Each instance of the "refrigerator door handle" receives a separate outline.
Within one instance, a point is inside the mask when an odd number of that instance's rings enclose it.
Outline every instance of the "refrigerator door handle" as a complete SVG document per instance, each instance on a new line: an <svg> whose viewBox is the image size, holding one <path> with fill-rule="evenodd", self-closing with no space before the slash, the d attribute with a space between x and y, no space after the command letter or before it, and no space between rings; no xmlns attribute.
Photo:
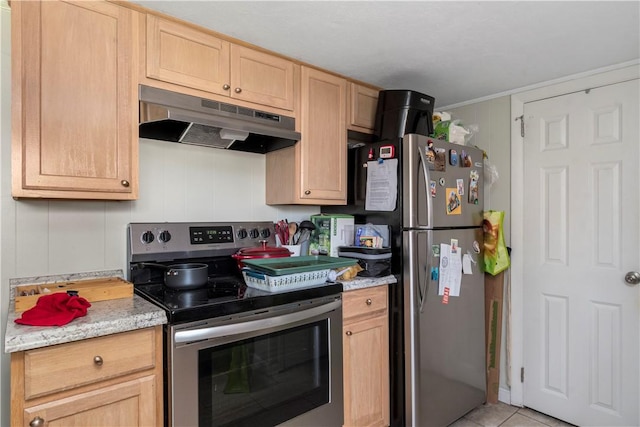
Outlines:
<svg viewBox="0 0 640 427"><path fill-rule="evenodd" d="M421 248L420 244L415 244L415 261L418 266L416 270L418 287L418 294L419 312L422 313L424 305L426 301L429 289L429 283L431 279L430 275L431 265L431 259L429 251L432 241L432 236L431 232L427 232L427 244L426 248ZM424 269L419 268L421 258L420 253L420 249L425 249L426 255L424 258L425 262ZM424 276L422 281L419 274L422 269Z"/></svg>
<svg viewBox="0 0 640 427"><path fill-rule="evenodd" d="M428 164L426 157L426 153L421 149L421 145L417 147L419 157L421 162L423 175L425 186L425 197L427 205L427 222L426 226L431 226L433 223L433 199L430 193L430 178ZM419 220L418 215L416 215L416 222L420 221ZM422 226L425 224L417 224Z"/></svg>
<svg viewBox="0 0 640 427"><path fill-rule="evenodd" d="M429 279L430 279L428 275L429 267L428 265L425 265L425 269L424 276L425 274L424 286L423 286L419 284L418 289L419 287L419 310L421 314L423 311L424 302L426 301L429 285Z"/></svg>

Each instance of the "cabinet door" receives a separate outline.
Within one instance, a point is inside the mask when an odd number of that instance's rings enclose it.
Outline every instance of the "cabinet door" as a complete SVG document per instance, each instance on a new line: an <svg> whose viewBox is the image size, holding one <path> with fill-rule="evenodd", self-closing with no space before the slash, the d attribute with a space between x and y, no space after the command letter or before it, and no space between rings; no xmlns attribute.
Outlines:
<svg viewBox="0 0 640 427"><path fill-rule="evenodd" d="M229 95L230 91L230 46L229 42L181 24L163 19L152 15L147 15L147 34L146 69L147 77L220 95Z"/></svg>
<svg viewBox="0 0 640 427"><path fill-rule="evenodd" d="M389 355L388 324L387 315L382 315L358 322L348 322L344 324L343 333L344 397L344 425L349 427L356 426L389 426Z"/></svg>
<svg viewBox="0 0 640 427"><path fill-rule="evenodd" d="M12 2L12 126L13 196L100 199L137 199L138 119L136 68L137 46L137 12L106 2L79 2L45 1L41 2Z"/></svg>
<svg viewBox="0 0 640 427"><path fill-rule="evenodd" d="M238 45L231 45L231 97L251 102L288 110L294 110L294 70L296 66L291 61Z"/></svg>
<svg viewBox="0 0 640 427"><path fill-rule="evenodd" d="M157 426L161 420L156 420L156 411L155 376L152 375L54 401L31 407L25 408L23 414L23 425L27 427L37 418L41 418L44 422L40 425L46 425L50 427L61 426Z"/></svg>
<svg viewBox="0 0 640 427"><path fill-rule="evenodd" d="M379 91L374 89L350 82L349 85L349 95L348 110L349 114L348 129L368 133L373 133L375 126L375 118Z"/></svg>
<svg viewBox="0 0 640 427"><path fill-rule="evenodd" d="M332 202L332 204L346 204L346 159L347 153L345 117L346 103L346 79L311 68L302 66L301 103L302 134L300 158L301 166L300 176L301 182L299 198L304 199L319 199Z"/></svg>

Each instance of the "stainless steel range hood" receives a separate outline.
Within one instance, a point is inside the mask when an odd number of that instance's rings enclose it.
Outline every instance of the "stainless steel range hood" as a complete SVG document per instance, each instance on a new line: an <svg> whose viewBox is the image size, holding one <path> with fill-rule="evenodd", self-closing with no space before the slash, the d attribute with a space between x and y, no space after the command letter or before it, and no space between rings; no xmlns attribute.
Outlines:
<svg viewBox="0 0 640 427"><path fill-rule="evenodd" d="M139 85L140 115L139 137L211 147L258 153L265 153L294 145L300 138L300 133L296 132L294 118L178 93L152 87Z"/></svg>

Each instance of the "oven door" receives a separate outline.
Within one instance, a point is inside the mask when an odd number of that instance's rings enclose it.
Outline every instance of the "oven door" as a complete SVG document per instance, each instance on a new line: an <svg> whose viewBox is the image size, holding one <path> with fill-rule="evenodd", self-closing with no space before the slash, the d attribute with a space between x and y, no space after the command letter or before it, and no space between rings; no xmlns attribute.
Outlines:
<svg viewBox="0 0 640 427"><path fill-rule="evenodd" d="M184 325L172 326L169 353L169 422L174 426L274 426L278 425L341 426L343 421L342 362L342 302L339 295L315 300L299 302L253 313L243 313L241 317L216 319Z"/></svg>

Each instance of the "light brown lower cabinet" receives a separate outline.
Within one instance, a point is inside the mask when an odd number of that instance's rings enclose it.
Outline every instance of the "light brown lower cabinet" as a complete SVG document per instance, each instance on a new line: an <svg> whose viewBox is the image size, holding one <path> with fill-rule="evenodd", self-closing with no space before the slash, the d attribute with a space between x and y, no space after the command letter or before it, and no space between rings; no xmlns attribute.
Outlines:
<svg viewBox="0 0 640 427"><path fill-rule="evenodd" d="M161 326L149 328L42 348L13 353L11 359L11 425L35 427L48 426L151 426L161 425L163 421L162 338Z"/></svg>
<svg viewBox="0 0 640 427"><path fill-rule="evenodd" d="M365 426L386 427L390 424L389 406L389 334L387 296L387 285L350 291L343 293L343 359L344 381L344 427Z"/></svg>

